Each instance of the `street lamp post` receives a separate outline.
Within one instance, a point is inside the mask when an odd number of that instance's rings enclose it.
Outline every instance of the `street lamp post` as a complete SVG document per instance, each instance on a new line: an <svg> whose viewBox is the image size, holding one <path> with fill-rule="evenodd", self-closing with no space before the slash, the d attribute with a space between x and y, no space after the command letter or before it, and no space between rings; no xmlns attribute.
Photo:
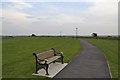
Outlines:
<svg viewBox="0 0 120 80"><path fill-rule="evenodd" d="M62 34L60 31L60 36L61 38Z"/></svg>
<svg viewBox="0 0 120 80"><path fill-rule="evenodd" d="M77 29L79 28L76 28L76 40L77 38Z"/></svg>

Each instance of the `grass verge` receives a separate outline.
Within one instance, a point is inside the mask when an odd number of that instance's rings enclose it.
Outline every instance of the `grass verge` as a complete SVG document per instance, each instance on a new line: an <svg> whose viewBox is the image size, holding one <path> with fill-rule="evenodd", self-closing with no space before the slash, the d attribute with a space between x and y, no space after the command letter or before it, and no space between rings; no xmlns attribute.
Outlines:
<svg viewBox="0 0 120 80"><path fill-rule="evenodd" d="M79 53L81 48L80 43L80 41L73 38L57 37L16 37L14 38L3 39L2 42L2 59L3 57L2 72L3 73L2 76L4 78L39 78L35 76L32 76L33 71L35 71L35 60L33 55L32 54L33 52L37 53L46 51L52 48L52 47L56 49L56 50L62 52L60 51L64 52L65 59L64 60L65 62L69 62L72 59ZM45 78L43 77L38 77L41 78Z"/></svg>

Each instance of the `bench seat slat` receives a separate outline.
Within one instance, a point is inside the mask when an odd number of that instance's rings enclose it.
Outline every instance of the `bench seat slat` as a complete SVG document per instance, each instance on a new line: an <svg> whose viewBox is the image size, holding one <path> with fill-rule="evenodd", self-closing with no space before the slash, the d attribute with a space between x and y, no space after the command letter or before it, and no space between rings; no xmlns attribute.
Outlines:
<svg viewBox="0 0 120 80"><path fill-rule="evenodd" d="M54 55L54 51L52 50L51 50L38 54L37 53L37 57L41 60L44 60L46 58L53 57Z"/></svg>
<svg viewBox="0 0 120 80"><path fill-rule="evenodd" d="M62 56L53 56L55 57L48 58L48 60L47 64L48 64L56 60ZM44 64L45 64L45 61L42 61L39 63Z"/></svg>

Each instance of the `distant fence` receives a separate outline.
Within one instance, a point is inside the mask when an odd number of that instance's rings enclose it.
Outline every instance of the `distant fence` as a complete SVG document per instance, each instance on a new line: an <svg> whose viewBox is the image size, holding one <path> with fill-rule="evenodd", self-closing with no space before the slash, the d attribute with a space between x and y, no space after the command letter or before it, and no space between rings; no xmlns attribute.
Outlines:
<svg viewBox="0 0 120 80"><path fill-rule="evenodd" d="M14 38L16 36L0 36L0 38L5 39L10 38Z"/></svg>
<svg viewBox="0 0 120 80"><path fill-rule="evenodd" d="M93 37L87 36L83 36L78 38L88 38L101 39L108 39L115 40L119 40L120 38L120 36L101 36Z"/></svg>
<svg viewBox="0 0 120 80"><path fill-rule="evenodd" d="M64 35L66 36L33 36L36 37L64 37L68 38L66 37L71 38L88 38L101 39L109 39L114 40L112 39L116 40L119 40L120 38L120 36L99 36L95 37L89 36L76 36L78 37L74 36L70 36ZM0 38L6 39L9 38L22 37L33 37L31 36L0 36Z"/></svg>

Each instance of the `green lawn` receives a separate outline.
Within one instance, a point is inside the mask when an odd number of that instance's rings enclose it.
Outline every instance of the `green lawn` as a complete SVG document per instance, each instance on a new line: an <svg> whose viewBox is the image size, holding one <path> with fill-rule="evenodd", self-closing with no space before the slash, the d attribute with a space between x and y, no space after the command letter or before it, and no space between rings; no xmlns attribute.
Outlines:
<svg viewBox="0 0 120 80"><path fill-rule="evenodd" d="M109 64L110 66L110 68L112 75L113 78L118 78L118 40L114 40L100 39L84 39L88 41L99 48L102 52L103 50L103 52L106 56Z"/></svg>
<svg viewBox="0 0 120 80"><path fill-rule="evenodd" d="M31 54L34 52L36 52L37 53L46 51L52 48L52 47L56 49L57 51L64 52L65 59L64 60L65 62L69 62L71 60L77 55L80 53L81 48L79 39L77 40L73 38L55 37L17 37L15 38L3 39L2 44L2 56L3 60L2 69L2 77L5 78L36 78L36 76L32 76L31 74L35 71L35 60L33 55ZM110 65L110 70L111 68L112 75L114 78L118 77L118 42L117 40L113 40L97 39L85 39L102 50L105 54ZM41 78L40 76L39 78Z"/></svg>
<svg viewBox="0 0 120 80"><path fill-rule="evenodd" d="M64 60L65 62L69 62L71 60L79 53L81 48L80 43L80 41L73 38L54 37L17 37L15 38L3 39L2 44L2 59L3 57L2 72L3 73L2 76L4 78L34 78L37 76L32 76L32 74L35 70L35 60L33 55L31 54L34 52L36 52L37 53L46 51L52 48L52 47L56 49L56 50L62 52L60 51L64 52L65 59Z"/></svg>
<svg viewBox="0 0 120 80"><path fill-rule="evenodd" d="M2 39L0 39L0 79L2 76Z"/></svg>

